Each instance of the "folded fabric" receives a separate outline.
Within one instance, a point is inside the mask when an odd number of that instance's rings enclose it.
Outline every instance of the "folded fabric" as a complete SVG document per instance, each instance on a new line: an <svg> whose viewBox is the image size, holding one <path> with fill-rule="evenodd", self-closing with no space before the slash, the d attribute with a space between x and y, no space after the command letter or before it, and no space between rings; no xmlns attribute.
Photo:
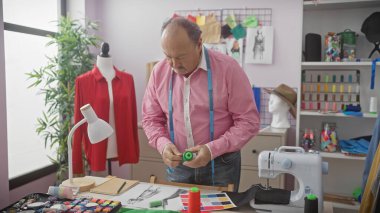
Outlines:
<svg viewBox="0 0 380 213"><path fill-rule="evenodd" d="M347 111L343 111L343 114L350 116L361 117L363 117L363 113L361 112Z"/></svg>
<svg viewBox="0 0 380 213"><path fill-rule="evenodd" d="M369 145L369 141L362 139L356 140L350 139L352 140L339 140L339 144L341 148L342 151L353 154L367 154L368 152Z"/></svg>
<svg viewBox="0 0 380 213"><path fill-rule="evenodd" d="M251 188L247 189L246 191L241 193L237 192L226 192L226 193L230 198L233 203L238 207L244 206L254 199L256 204L289 204L290 198L290 191L282 189L271 188L269 189L264 188L261 184L255 184L257 185L252 185Z"/></svg>

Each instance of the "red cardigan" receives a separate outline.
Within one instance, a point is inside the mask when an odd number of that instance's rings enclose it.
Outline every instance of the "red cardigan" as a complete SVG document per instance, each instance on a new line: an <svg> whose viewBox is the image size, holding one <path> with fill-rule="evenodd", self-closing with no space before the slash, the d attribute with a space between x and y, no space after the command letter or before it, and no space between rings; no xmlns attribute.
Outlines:
<svg viewBox="0 0 380 213"><path fill-rule="evenodd" d="M137 118L136 101L133 77L128 73L119 71L115 66L115 77L112 81L112 85L114 100L115 126L116 137L119 166L128 163L137 163L139 159L139 148L137 124ZM107 81L102 75L96 66L92 70L77 77L75 83L75 99L74 120L75 124L84 118L79 109L86 104L90 104L99 118L109 122L109 97ZM106 161L107 139L97 144L91 144L87 134L87 122L78 128L74 133L72 150L73 158L73 174L83 174L82 145L83 144L84 151L89 164L92 171L104 171L106 168Z"/></svg>

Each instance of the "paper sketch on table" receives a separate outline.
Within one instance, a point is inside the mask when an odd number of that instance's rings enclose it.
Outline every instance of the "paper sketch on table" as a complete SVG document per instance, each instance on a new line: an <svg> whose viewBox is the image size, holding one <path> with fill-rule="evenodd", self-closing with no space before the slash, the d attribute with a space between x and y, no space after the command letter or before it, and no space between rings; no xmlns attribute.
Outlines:
<svg viewBox="0 0 380 213"><path fill-rule="evenodd" d="M208 49L214 50L222 53L224 54L228 53L226 51L226 44L220 43L216 44L204 43L203 45Z"/></svg>
<svg viewBox="0 0 380 213"><path fill-rule="evenodd" d="M231 37L232 38L227 38L225 39L227 44L227 55L231 56L233 58L241 65L242 65L243 59L243 39L240 39L236 40L235 38Z"/></svg>
<svg viewBox="0 0 380 213"><path fill-rule="evenodd" d="M264 64L272 64L273 46L273 27L269 26L263 26L256 28L248 28L247 31L246 44L245 59L245 63Z"/></svg>
<svg viewBox="0 0 380 213"><path fill-rule="evenodd" d="M181 201L179 197L179 194L188 192L185 190L179 190L179 187L158 185L154 184L146 183L140 183L135 186L129 190L122 194L113 198L113 200L120 201L122 205L130 208L145 209L149 208L149 203L152 201L162 200L165 205L158 207L154 208L154 209L178 210L182 210L183 208Z"/></svg>
<svg viewBox="0 0 380 213"><path fill-rule="evenodd" d="M133 204L144 201L146 199L148 199L157 194L160 193L160 187L153 187L153 185L146 189L138 196L134 198L129 198L131 199L127 200L127 204Z"/></svg>

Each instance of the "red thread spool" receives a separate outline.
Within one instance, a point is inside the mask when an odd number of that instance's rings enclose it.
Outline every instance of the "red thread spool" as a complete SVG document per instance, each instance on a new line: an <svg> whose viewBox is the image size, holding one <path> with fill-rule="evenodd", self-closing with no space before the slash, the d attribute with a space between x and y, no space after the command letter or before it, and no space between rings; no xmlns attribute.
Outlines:
<svg viewBox="0 0 380 213"><path fill-rule="evenodd" d="M192 187L189 192L188 210L188 213L200 213L201 202L200 201L200 192L199 188L195 187Z"/></svg>

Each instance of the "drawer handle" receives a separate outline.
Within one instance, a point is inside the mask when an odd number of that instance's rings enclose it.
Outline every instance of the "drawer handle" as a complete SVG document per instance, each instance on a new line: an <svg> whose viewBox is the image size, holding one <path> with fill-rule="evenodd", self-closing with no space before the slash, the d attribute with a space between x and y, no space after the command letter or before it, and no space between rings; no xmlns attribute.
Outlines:
<svg viewBox="0 0 380 213"><path fill-rule="evenodd" d="M254 148L252 151L253 154L256 154L257 152Z"/></svg>

